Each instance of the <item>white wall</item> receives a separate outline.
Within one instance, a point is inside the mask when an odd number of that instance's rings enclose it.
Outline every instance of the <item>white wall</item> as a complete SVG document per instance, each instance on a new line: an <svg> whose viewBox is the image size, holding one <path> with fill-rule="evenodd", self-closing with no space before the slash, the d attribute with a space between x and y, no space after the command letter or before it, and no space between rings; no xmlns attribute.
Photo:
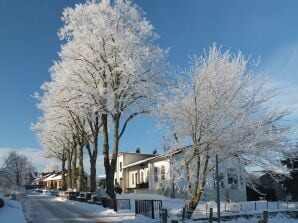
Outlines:
<svg viewBox="0 0 298 223"><path fill-rule="evenodd" d="M165 186L163 185L166 184L167 184L172 181L171 180L170 164L169 160L162 160L164 161L160 161L154 162L149 164L149 188L154 190L156 189L160 189ZM165 168L165 180L162 180L161 177L161 166L164 166ZM155 179L154 170L155 166L157 169L157 182Z"/></svg>

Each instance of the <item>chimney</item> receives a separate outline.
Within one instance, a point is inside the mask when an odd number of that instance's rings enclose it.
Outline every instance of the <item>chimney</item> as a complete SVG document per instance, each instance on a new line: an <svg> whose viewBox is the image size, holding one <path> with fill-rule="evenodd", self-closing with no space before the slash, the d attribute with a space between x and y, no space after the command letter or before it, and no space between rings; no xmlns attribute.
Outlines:
<svg viewBox="0 0 298 223"><path fill-rule="evenodd" d="M136 153L140 153L140 148L137 148L136 151Z"/></svg>

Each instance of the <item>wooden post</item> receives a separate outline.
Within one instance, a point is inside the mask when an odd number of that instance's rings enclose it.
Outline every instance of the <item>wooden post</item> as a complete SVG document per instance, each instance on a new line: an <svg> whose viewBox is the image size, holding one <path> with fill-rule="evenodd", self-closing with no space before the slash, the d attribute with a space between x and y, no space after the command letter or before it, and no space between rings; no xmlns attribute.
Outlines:
<svg viewBox="0 0 298 223"><path fill-rule="evenodd" d="M209 213L209 223L213 223L213 208L208 209L210 210Z"/></svg>
<svg viewBox="0 0 298 223"><path fill-rule="evenodd" d="M182 210L182 221L184 221L186 217L186 206L184 206Z"/></svg>
<svg viewBox="0 0 298 223"><path fill-rule="evenodd" d="M268 223L269 216L269 212L268 211L264 211L263 214L263 223Z"/></svg>
<svg viewBox="0 0 298 223"><path fill-rule="evenodd" d="M111 201L113 202L113 208L116 213L118 211L117 206L117 200L115 199Z"/></svg>
<svg viewBox="0 0 298 223"><path fill-rule="evenodd" d="M154 200L151 200L152 216L152 218L153 220L155 216L154 211Z"/></svg>
<svg viewBox="0 0 298 223"><path fill-rule="evenodd" d="M219 223L221 222L220 211L220 195L219 180L219 170L218 163L219 163L218 159L218 155L216 153L216 184L217 188L216 186L217 192L217 222Z"/></svg>

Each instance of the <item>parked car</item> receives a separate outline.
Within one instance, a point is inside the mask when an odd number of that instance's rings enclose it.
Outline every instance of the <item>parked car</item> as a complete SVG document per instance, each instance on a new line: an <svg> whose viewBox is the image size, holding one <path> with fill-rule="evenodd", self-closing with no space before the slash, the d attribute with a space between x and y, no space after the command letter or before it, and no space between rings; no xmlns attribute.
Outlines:
<svg viewBox="0 0 298 223"><path fill-rule="evenodd" d="M58 191L56 190L49 190L49 192L50 192L52 196L58 196Z"/></svg>

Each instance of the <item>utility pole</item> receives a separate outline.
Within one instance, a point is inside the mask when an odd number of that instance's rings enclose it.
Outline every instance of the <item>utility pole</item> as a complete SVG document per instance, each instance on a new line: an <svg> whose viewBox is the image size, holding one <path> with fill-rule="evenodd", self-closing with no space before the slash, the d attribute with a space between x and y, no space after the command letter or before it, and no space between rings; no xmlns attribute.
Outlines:
<svg viewBox="0 0 298 223"><path fill-rule="evenodd" d="M218 159L218 155L216 153L216 177L217 193L217 222L219 223L221 222L220 215L220 195L219 180L219 172L218 163L219 163Z"/></svg>
<svg viewBox="0 0 298 223"><path fill-rule="evenodd" d="M170 163L171 179L171 198L175 198L175 193L174 178L174 165L173 167L174 163L174 155L172 154L170 158Z"/></svg>

